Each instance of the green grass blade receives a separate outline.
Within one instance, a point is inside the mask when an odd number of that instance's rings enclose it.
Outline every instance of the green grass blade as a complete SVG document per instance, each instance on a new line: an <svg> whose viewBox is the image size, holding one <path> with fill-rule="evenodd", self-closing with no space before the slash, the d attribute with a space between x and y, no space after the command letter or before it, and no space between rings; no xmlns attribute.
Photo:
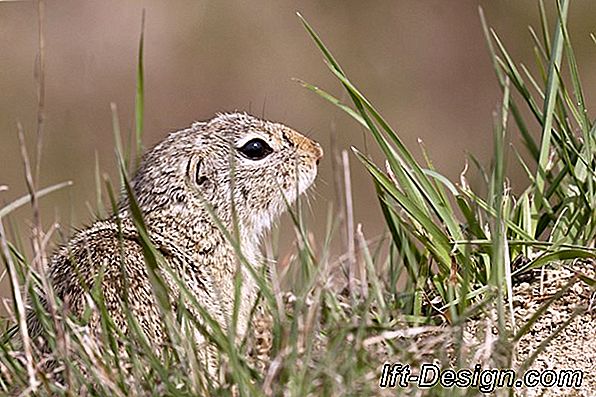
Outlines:
<svg viewBox="0 0 596 397"><path fill-rule="evenodd" d="M554 115L554 109L559 86L559 78L557 72L560 68L563 50L563 39L561 26L566 24L567 13L569 4L569 0L563 0L560 22L557 25L553 42L553 47L550 56L549 70L543 110L544 118L542 122L542 134L538 167L536 175L536 185L539 195L544 192L547 162L548 162L551 148L551 133ZM536 200L537 208L534 209L536 214L540 208L541 200Z"/></svg>
<svg viewBox="0 0 596 397"><path fill-rule="evenodd" d="M486 44L489 51L490 57L501 88L503 91L505 84L505 75L500 66L493 44L491 30L490 30L486 21L482 7L479 7L479 13L480 17ZM530 133L524 120L513 100L510 99L511 103L510 104L511 112L523 138L525 144L534 159L538 162L539 152L538 147L534 139Z"/></svg>
<svg viewBox="0 0 596 397"><path fill-rule="evenodd" d="M348 106L343 103L338 99L332 95L318 87L298 79L293 79L304 87L317 94L332 104L336 106L345 112L350 116L360 123L363 127L368 129L368 126L365 120L358 113Z"/></svg>
<svg viewBox="0 0 596 397"><path fill-rule="evenodd" d="M144 127L143 123L144 121L144 70L143 61L144 41L145 19L146 12L144 8L142 12L141 32L139 42L139 48L137 64L137 84L136 89L135 112L135 169L139 167L142 151L142 138Z"/></svg>
<svg viewBox="0 0 596 397"><path fill-rule="evenodd" d="M557 252L545 253L513 272L513 275L517 275L532 269L536 269L553 262L558 261L580 259L596 259L596 253L587 249L579 248L575 248L571 249L559 249Z"/></svg>
<svg viewBox="0 0 596 397"><path fill-rule="evenodd" d="M546 9L545 9L543 0L539 0L538 5L539 3L539 9L541 24L540 23L541 31L543 36L544 46L546 53L550 53L551 48L551 44L549 35L550 29L548 23L548 19L546 13Z"/></svg>

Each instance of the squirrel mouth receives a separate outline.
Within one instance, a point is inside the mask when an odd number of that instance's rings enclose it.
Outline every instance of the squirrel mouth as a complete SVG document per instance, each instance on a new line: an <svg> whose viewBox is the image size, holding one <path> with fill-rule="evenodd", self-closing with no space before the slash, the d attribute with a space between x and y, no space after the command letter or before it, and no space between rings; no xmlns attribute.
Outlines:
<svg viewBox="0 0 596 397"><path fill-rule="evenodd" d="M301 195L312 186L316 178L318 169L317 167L313 167L307 172L301 173L298 180L298 193ZM317 160L317 164L318 162L320 160Z"/></svg>

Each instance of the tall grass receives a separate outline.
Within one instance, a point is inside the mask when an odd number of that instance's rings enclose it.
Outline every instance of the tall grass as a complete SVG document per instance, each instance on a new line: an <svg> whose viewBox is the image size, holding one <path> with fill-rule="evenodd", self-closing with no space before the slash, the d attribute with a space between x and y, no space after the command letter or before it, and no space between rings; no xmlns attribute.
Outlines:
<svg viewBox="0 0 596 397"><path fill-rule="evenodd" d="M370 173L390 237L368 241L350 208L350 177L347 153L340 157L339 191L345 192L340 218L329 213L328 230L319 247L312 242L300 203L289 209L297 243L284 274L273 269L271 276L244 259L234 230L223 230L237 252L240 265L246 266L258 283L266 320L255 307L253 321L270 321L271 344L261 366L254 358L254 336L236 344L234 325L227 332L207 312L154 247L128 181L141 153L143 121L143 33L140 38L137 79L134 146L123 147L116 105L111 105L121 188L129 204L168 341L164 354L158 354L132 314L127 317L127 334L111 320L101 289L102 272L87 293L88 309L82 318L71 317L52 289L39 258L45 258L49 234L35 229L33 258L23 256L20 241L9 241L3 225L15 209L31 201L35 213L37 200L67 184L41 189L28 177L29 195L0 209L0 251L12 289L14 312L2 327L8 331L0 346L0 389L3 393L47 395L166 395L177 396L218 395L266 396L347 395L374 395L384 393L378 387L381 364L385 361L400 361L415 364L437 358L443 365L467 365L474 353L463 341L463 330L471 318L493 318L498 331L493 366L511 367L513 348L554 301L580 280L595 285L595 281L579 274L537 311L527 324L517 324L512 304L514 282L524 273L551 263L596 256L593 246L596 233L594 172L596 160L594 123L588 117L578 69L566 24L568 0L558 5L558 18L551 30L543 3L539 2L541 36L531 29L541 75L535 78L525 66L518 66L480 12L489 51L503 95L493 126L493 157L479 194L471 188L463 174L459 183L450 180L433 167L430 154L424 152L420 163L395 131L354 83L320 37L301 15L301 21L333 74L347 92L351 105L310 83L301 84L349 115L381 149L385 160L378 165L362 150L351 148L357 162ZM196 351L193 331L198 329L218 349L223 382L210 380ZM97 214L116 211L117 195L111 181L101 179L96 169ZM510 156L526 169L528 183L522 194L514 198L506 183ZM27 302L43 325L44 349L28 337L25 308ZM347 251L336 260L329 249L340 228L349 241ZM528 153L524 155L507 150L513 123L518 129ZM476 395L479 390L426 390L427 395ZM172 279L181 293L177 312L172 309L172 295L164 278ZM101 317L101 333L92 338L85 326L93 315ZM274 237L264 243L267 260L280 260ZM548 340L521 366L527 369ZM238 276L234 282L237 301L242 282ZM39 291L52 298L48 305L41 303ZM571 82L562 80L564 66ZM531 118L525 118L522 107L527 107ZM105 195L112 208L103 208ZM283 291L282 285L291 285L291 291ZM541 132L538 141L532 131Z"/></svg>

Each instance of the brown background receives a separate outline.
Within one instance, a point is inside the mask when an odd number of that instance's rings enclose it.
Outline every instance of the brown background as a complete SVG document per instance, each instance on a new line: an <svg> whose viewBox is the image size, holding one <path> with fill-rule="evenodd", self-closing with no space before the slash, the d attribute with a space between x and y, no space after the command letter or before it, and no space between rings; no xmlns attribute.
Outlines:
<svg viewBox="0 0 596 397"><path fill-rule="evenodd" d="M93 220L87 204L95 202L94 181L94 158L97 153L102 170L117 180L110 108L111 101L118 105L123 133L133 130L136 61L142 9L146 9L145 62L145 146L154 144L170 130L178 129L222 111L245 110L288 124L319 140L329 155L330 138L335 133L339 148L364 147L363 131L354 121L291 79L298 77L342 96L342 90L325 66L320 55L294 13L299 10L317 30L359 88L366 93L420 159L416 138L422 138L438 169L454 179L464 166L466 152L472 152L486 165L492 150L492 113L501 99L478 18L478 4L483 6L490 24L494 26L516 61L525 63L535 72L528 24L539 30L538 6L535 1L249 1L47 1L45 20L46 64L46 118L41 177L41 187L71 179L74 187L42 199L44 224L57 220L66 225L80 226ZM15 125L23 122L31 149L34 143L36 104L35 60L37 52L37 19L35 2L1 2L0 12L0 185L8 185L9 191L0 193L0 205L26 193ZM570 10L570 28L590 107L595 79L596 46L589 37L596 17L593 1L573 1ZM382 222L369 178L352 156L355 216L369 238L383 231ZM330 155L321 164L320 175L312 197L310 213L315 234L322 239L329 206L335 203ZM11 217L23 237L28 235L30 210L24 207ZM521 190L524 180L513 156L509 156L513 187ZM548 1L550 20L554 21L554 2ZM517 131L511 128L512 141Z"/></svg>

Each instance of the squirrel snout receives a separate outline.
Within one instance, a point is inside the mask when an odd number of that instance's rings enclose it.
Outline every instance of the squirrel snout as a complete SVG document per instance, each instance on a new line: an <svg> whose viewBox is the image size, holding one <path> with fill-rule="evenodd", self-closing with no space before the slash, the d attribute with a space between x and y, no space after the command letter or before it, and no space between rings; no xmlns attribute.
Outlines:
<svg viewBox="0 0 596 397"><path fill-rule="evenodd" d="M319 143L314 141L307 138L305 138L301 143L301 148L308 153L313 156L315 160L317 165L318 165L320 161L323 156L323 150Z"/></svg>
<svg viewBox="0 0 596 397"><path fill-rule="evenodd" d="M284 136L288 139L302 151L313 157L317 165L323 156L323 150L319 143L308 138L301 134L293 130L285 131Z"/></svg>

